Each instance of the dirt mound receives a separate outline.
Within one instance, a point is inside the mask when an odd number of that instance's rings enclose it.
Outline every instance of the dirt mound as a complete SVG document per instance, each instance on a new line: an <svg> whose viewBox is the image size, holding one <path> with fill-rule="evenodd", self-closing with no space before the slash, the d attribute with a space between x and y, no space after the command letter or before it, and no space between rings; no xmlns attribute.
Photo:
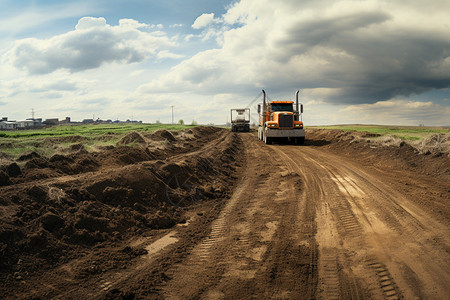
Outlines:
<svg viewBox="0 0 450 300"><path fill-rule="evenodd" d="M42 156L36 152L32 151L34 152L31 152L24 154L18 157L17 161L25 161L30 160L35 158L39 158Z"/></svg>
<svg viewBox="0 0 450 300"><path fill-rule="evenodd" d="M12 163L11 163L0 166L0 170L4 171L10 177L17 177L21 175L22 175L22 173L21 168L17 165L18 164L14 162Z"/></svg>
<svg viewBox="0 0 450 300"><path fill-rule="evenodd" d="M450 156L450 132L445 134L434 134L430 135L419 141L410 143L423 154L430 155L428 154L437 155L444 154Z"/></svg>
<svg viewBox="0 0 450 300"><path fill-rule="evenodd" d="M419 142L407 142L395 136L389 135L378 138L365 138L367 133L362 132L322 129L314 129L308 128L307 131L308 144L327 147L338 153L348 155L360 161L367 161L368 164L376 166L383 169L407 169L415 172L433 176L446 176L450 175L448 150L449 134L444 134L432 135Z"/></svg>
<svg viewBox="0 0 450 300"><path fill-rule="evenodd" d="M27 161L22 171L23 177L11 178L4 172L0 170L0 176L4 175L4 180L8 185L0 188L0 256L0 281L16 280L13 274L20 274L21 278L39 270L53 267L70 259L95 245L117 242L146 230L168 228L184 220L183 209L199 202L228 196L236 179L234 172L239 164L239 149L242 144L239 138L222 129L224 138L220 138L215 147L196 148L192 155L175 156L172 160L169 155L166 160L157 160L148 148L123 146L99 152L89 153L82 151L67 155L56 154L49 158L35 157ZM214 140L212 136L203 134L202 138ZM206 145L203 141L197 144Z"/></svg>
<svg viewBox="0 0 450 300"><path fill-rule="evenodd" d="M150 138L153 140L158 141L167 141L172 142L176 141L176 139L173 134L169 131L164 129L160 129L150 134Z"/></svg>
<svg viewBox="0 0 450 300"><path fill-rule="evenodd" d="M118 142L117 141L117 145L137 144L146 144L146 141L144 137L139 133L135 131L133 132L131 132L126 135Z"/></svg>
<svg viewBox="0 0 450 300"><path fill-rule="evenodd" d="M10 182L10 178L8 174L5 172L1 170L0 171L0 186L10 185L8 184L12 183Z"/></svg>
<svg viewBox="0 0 450 300"><path fill-rule="evenodd" d="M43 178L48 178L58 176L63 174L72 175L87 172L91 172L97 170L100 165L93 155L87 152L80 151L76 153L67 155L56 154L49 158L43 157L33 158L26 163L23 169L23 179L19 182L21 182Z"/></svg>
<svg viewBox="0 0 450 300"><path fill-rule="evenodd" d="M132 132L126 135L117 143L118 147L110 146L99 148L99 152L88 153L84 148L84 145L80 143L74 144L64 151L56 154L49 158L40 156L37 152L28 153L19 157L18 161L26 161L22 171L23 177L13 180L17 183L40 179L56 177L63 175L73 175L85 172L93 172L102 168L106 168L114 166L124 166L150 160L166 159L170 155L188 152L190 149L194 149L203 145L217 132L217 128L197 128L189 129L190 133L186 133L186 131L179 131L177 139L170 131L160 130L146 135L150 139L155 139L162 143L155 143L147 145L146 138L140 132ZM79 135L74 137L63 137L63 141L76 141L80 139ZM134 147L139 145L148 146L147 148L141 147ZM186 142L179 145L175 141ZM194 134L198 134L199 138L195 139ZM168 140L171 143L163 143Z"/></svg>
<svg viewBox="0 0 450 300"><path fill-rule="evenodd" d="M115 147L94 154L95 159L103 166L110 166L117 165L122 166L150 160L154 158L148 149L139 147L135 148L135 147L122 146L120 147Z"/></svg>

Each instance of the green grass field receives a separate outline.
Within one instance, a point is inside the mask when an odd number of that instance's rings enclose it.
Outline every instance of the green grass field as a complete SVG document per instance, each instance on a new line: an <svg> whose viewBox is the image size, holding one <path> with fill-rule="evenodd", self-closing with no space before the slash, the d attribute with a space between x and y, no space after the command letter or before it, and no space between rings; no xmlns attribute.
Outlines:
<svg viewBox="0 0 450 300"><path fill-rule="evenodd" d="M96 147L101 146L114 145L126 134L133 131L148 132L154 131L159 129L174 130L180 130L196 127L191 125L165 124L92 124L88 125L64 125L32 130L0 131L0 151L9 155L15 158L25 153L33 151L45 156L50 156L57 152L64 147L69 147L78 142L70 142L64 141L53 143L51 141L62 137L79 136L83 138L82 143L87 150L95 150Z"/></svg>
<svg viewBox="0 0 450 300"><path fill-rule="evenodd" d="M394 135L405 140L419 140L431 134L436 133L450 133L450 128L438 127L430 127L408 126L392 126L370 125L332 125L330 126L309 126L310 128L329 129L337 129L347 131L361 131L378 134L382 136L387 135Z"/></svg>
<svg viewBox="0 0 450 300"><path fill-rule="evenodd" d="M88 136L86 137L107 134L125 134L132 131L154 131L158 129L176 130L180 130L192 127L195 127L190 125L166 124L100 124L96 125L67 125L55 126L41 129L31 130L5 131L0 131L0 138L40 138L45 137L68 136L73 135Z"/></svg>

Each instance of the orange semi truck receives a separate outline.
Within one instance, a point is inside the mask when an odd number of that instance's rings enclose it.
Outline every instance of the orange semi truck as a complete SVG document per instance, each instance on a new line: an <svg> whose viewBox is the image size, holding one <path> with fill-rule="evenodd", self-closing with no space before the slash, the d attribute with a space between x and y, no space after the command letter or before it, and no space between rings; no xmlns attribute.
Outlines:
<svg viewBox="0 0 450 300"><path fill-rule="evenodd" d="M274 101L266 102L266 94L263 89L263 104L258 105L259 122L258 133L258 138L267 144L271 144L274 140L287 140L292 141L296 144L303 144L305 140L305 131L303 127L302 117L303 109L303 104L300 104L298 99L299 91L296 92L296 104L294 108L294 101Z"/></svg>

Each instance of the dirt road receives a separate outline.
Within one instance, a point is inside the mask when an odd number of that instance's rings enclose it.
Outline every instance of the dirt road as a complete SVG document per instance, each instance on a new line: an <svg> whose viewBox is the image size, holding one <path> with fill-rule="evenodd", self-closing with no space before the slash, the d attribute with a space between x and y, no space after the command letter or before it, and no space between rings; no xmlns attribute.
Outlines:
<svg viewBox="0 0 450 300"><path fill-rule="evenodd" d="M450 268L449 191L448 172L432 177L406 169L398 169L394 160L390 169L377 166L377 156L370 152L360 157L349 151L340 153L321 140L312 138L303 146L273 144L268 147L250 133L238 135L244 145L243 160L232 197L222 204L200 204L188 212L188 222L160 232L147 238L136 238L128 243L131 248L145 248L147 253L132 259L125 269L116 268L81 280L70 278L63 265L57 274L65 274L65 290L47 294L58 298L74 298L83 297L110 299L156 298L161 299L361 299L450 299ZM89 261L94 261L100 256L92 254Z"/></svg>
<svg viewBox="0 0 450 300"><path fill-rule="evenodd" d="M223 298L342 299L450 299L449 248L450 244L448 222L438 220L413 202L417 200L404 194L396 187L400 182L397 176L361 166L357 162L312 146L301 147L286 145L265 146L247 134L246 139L248 164L241 183L234 195L213 225L211 234L192 250L192 254L169 273L170 280L165 285L161 294L164 298L181 299L192 298L219 299ZM421 188L426 188L423 182Z"/></svg>

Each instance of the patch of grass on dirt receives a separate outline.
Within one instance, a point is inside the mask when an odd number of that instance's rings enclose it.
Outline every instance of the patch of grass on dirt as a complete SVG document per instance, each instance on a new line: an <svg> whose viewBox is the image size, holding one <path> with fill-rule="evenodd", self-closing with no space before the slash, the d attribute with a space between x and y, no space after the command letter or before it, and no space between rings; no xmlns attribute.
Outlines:
<svg viewBox="0 0 450 300"><path fill-rule="evenodd" d="M101 146L115 145L123 136L132 131L148 132L155 131L159 129L174 130L181 130L194 127L190 125L166 124L90 124L88 125L64 125L32 130L0 131L0 151L16 158L25 153L34 151L44 156L50 156L57 152L61 148L68 147L74 144L82 143L87 150L94 150ZM71 137L77 137L83 141L69 141ZM64 138L69 140L59 140Z"/></svg>
<svg viewBox="0 0 450 300"><path fill-rule="evenodd" d="M187 128L196 127L191 125L165 124L100 124L96 125L67 125L55 126L41 129L17 131L8 131L0 132L0 137L5 138L40 138L45 137L68 136L74 135L87 136L92 136L108 134L125 134L132 131L154 131L159 129L174 130L182 130Z"/></svg>
<svg viewBox="0 0 450 300"><path fill-rule="evenodd" d="M411 126L393 126L371 125L333 125L329 126L308 126L312 128L325 129L335 129L347 131L362 131L381 135L382 136L389 135L393 135L405 140L420 140L427 136L431 134L438 133L450 133L450 128L438 127Z"/></svg>

